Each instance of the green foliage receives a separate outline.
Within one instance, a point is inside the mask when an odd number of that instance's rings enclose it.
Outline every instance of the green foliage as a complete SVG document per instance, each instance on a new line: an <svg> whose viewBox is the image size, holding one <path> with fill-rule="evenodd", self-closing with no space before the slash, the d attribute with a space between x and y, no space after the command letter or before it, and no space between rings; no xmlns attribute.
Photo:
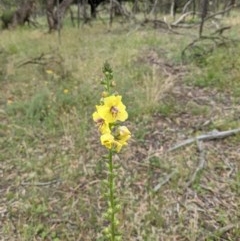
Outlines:
<svg viewBox="0 0 240 241"><path fill-rule="evenodd" d="M240 195L240 172L239 170L236 174L236 176L235 180L231 183L231 187L234 191L235 192L239 195Z"/></svg>
<svg viewBox="0 0 240 241"><path fill-rule="evenodd" d="M2 23L2 27L4 28L8 28L12 21L14 13L14 11L10 10L5 10L2 15L1 17Z"/></svg>
<svg viewBox="0 0 240 241"><path fill-rule="evenodd" d="M157 112L166 117L170 116L172 114L176 113L177 111L178 106L176 104L173 100L168 100L170 101L166 101L164 104L164 102L160 104L156 110L156 112Z"/></svg>
<svg viewBox="0 0 240 241"><path fill-rule="evenodd" d="M26 114L27 118L34 121L34 120L43 121L44 121L45 118L48 117L49 113L49 104L50 95L49 91L45 91L39 92L33 97L28 106Z"/></svg>
<svg viewBox="0 0 240 241"><path fill-rule="evenodd" d="M204 88L204 87L208 87L215 88L221 91L230 91L237 97L239 97L239 92L240 86L239 79L240 75L239 68L240 63L237 52L240 48L240 46L235 46L228 49L229 50L223 49L219 49L213 52L210 56L206 57L205 62L199 74L195 75L193 81L194 85Z"/></svg>

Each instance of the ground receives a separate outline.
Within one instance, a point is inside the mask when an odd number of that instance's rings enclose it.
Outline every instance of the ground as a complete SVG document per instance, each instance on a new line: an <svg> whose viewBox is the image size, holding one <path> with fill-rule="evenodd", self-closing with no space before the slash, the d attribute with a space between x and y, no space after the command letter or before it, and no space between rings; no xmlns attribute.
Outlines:
<svg viewBox="0 0 240 241"><path fill-rule="evenodd" d="M122 224L123 240L150 241L187 240L191 241L212 240L221 240L238 241L240 236L240 196L240 156L239 133L219 139L196 141L172 150L177 144L194 137L209 133L218 133L239 128L240 109L239 96L239 71L237 67L225 75L224 67L228 70L234 59L238 57L237 53L218 70L214 61L224 58L227 54L221 52L204 57L204 63L183 63L176 58L191 39L183 40L181 36L161 34L149 29L131 32L131 41L128 37L129 32L118 33L118 27L108 34L101 30L85 29L79 40L82 47L76 51L77 43L63 36L78 36L78 30L70 30L62 33L62 41L67 46L58 53L46 44L46 39L54 41L54 37L34 31L30 32L30 37L42 45L31 42L24 42L24 46L18 45L18 41L27 40L25 30L20 30L17 40L12 32L4 32L5 42L1 42L1 62L3 67L1 74L0 121L0 134L1 138L0 163L0 238L5 241L24 240L101 240L101 229L105 225L101 215L107 204L102 196L103 190L102 180L106 177L104 162L101 157L106 151L100 144L98 133L90 117L98 100L102 63L106 58L112 61L117 84L129 111L129 118L127 124L132 133L132 138L128 146L118 155L114 156L114 161L120 164L116 183L122 208L119 218ZM178 55L173 56L173 50L178 46ZM38 59L41 53L46 53L46 49L51 52ZM38 46L39 53L32 48L26 46ZM237 52L232 46L228 46L229 51ZM179 40L183 41L180 47L176 44ZM165 44L172 40L173 46ZM157 38L163 35L166 39Z"/></svg>

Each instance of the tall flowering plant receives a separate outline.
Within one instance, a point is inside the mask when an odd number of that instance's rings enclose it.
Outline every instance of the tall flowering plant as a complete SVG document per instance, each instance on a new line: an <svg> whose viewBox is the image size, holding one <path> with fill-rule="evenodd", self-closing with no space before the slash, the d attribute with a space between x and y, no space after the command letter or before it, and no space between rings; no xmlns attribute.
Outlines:
<svg viewBox="0 0 240 241"><path fill-rule="evenodd" d="M106 221L108 222L108 226L104 228L103 233L104 237L108 240L113 241L118 241L122 239L121 233L119 231L119 222L116 215L120 210L120 206L119 201L116 195L115 182L115 178L117 175L117 165L114 165L113 160L113 155L120 152L123 146L127 145L127 143L131 136L131 133L125 125L120 125L128 118L128 114L126 110L126 106L122 102L122 96L111 90L115 87L115 83L113 80L113 73L111 68L109 64L105 62L103 69L104 77L100 83L104 86L104 90L102 94L102 98L100 100L100 104L96 106L96 110L92 116L100 134L100 139L101 143L104 147L108 149L108 155L106 156L107 178L104 183L106 184L106 191L105 195L107 200L108 207L106 211L103 216Z"/></svg>

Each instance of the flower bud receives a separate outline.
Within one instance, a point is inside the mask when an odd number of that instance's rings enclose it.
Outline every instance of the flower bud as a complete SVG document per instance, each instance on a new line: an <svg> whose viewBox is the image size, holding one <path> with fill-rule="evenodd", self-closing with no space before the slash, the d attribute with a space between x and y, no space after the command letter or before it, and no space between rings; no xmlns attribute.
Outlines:
<svg viewBox="0 0 240 241"><path fill-rule="evenodd" d="M101 82L99 82L103 85L106 85L106 80L105 79L101 79Z"/></svg>
<svg viewBox="0 0 240 241"><path fill-rule="evenodd" d="M110 228L108 227L106 227L103 231L104 234L109 234L110 232Z"/></svg>
<svg viewBox="0 0 240 241"><path fill-rule="evenodd" d="M111 83L111 87L115 87L116 86L116 82L113 80Z"/></svg>
<svg viewBox="0 0 240 241"><path fill-rule="evenodd" d="M109 182L108 184L108 180L104 180L102 181L103 185L108 186Z"/></svg>
<svg viewBox="0 0 240 241"><path fill-rule="evenodd" d="M103 217L105 220L109 220L110 218L110 217L108 213L104 213L103 216Z"/></svg>
<svg viewBox="0 0 240 241"><path fill-rule="evenodd" d="M119 225L119 221L115 219L114 222L115 226L118 226Z"/></svg>
<svg viewBox="0 0 240 241"><path fill-rule="evenodd" d="M121 205L119 204L118 203L115 207L115 212L119 212L121 209Z"/></svg>
<svg viewBox="0 0 240 241"><path fill-rule="evenodd" d="M107 211L108 216L109 215L112 215L113 211L112 208L109 208Z"/></svg>
<svg viewBox="0 0 240 241"><path fill-rule="evenodd" d="M115 236L115 240L117 241L121 241L122 239L123 238L119 235L120 236Z"/></svg>
<svg viewBox="0 0 240 241"><path fill-rule="evenodd" d="M103 91L102 94L103 99L104 98L110 95L109 94L107 91Z"/></svg>

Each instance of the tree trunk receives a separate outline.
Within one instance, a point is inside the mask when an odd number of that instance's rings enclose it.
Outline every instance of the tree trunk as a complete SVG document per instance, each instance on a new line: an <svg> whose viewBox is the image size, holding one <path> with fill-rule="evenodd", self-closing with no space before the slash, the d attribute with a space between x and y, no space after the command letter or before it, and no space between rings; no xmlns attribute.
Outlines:
<svg viewBox="0 0 240 241"><path fill-rule="evenodd" d="M50 31L54 30L55 23L54 14L54 9L55 1L53 0L47 0L46 9L47 20L49 28L49 32L52 32Z"/></svg>
<svg viewBox="0 0 240 241"><path fill-rule="evenodd" d="M29 1L25 1L14 13L10 24L12 28L13 27L16 27L18 25L24 25L26 21L29 25L31 21L30 19L31 15L36 11L36 4L34 0L27 0Z"/></svg>
<svg viewBox="0 0 240 241"><path fill-rule="evenodd" d="M47 8L46 6L47 14L47 19L49 27L49 32L53 31L51 30L56 30L60 27L62 26L62 21L64 17L66 11L74 0L63 0L57 9L55 9L55 0L47 0Z"/></svg>
<svg viewBox="0 0 240 241"><path fill-rule="evenodd" d="M208 12L208 6L209 0L202 0L202 5L201 18L201 22L199 30L199 37L203 36L202 35L204 22Z"/></svg>

